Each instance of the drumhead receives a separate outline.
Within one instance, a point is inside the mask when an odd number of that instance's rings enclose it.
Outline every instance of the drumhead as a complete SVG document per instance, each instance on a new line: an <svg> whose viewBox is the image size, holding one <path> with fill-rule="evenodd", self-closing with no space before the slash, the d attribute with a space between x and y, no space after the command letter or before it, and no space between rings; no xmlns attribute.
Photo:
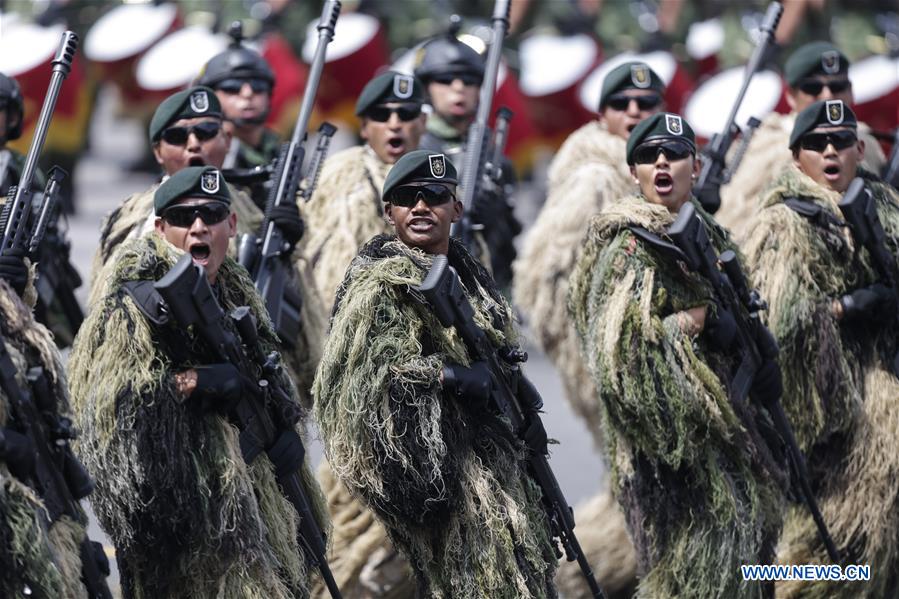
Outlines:
<svg viewBox="0 0 899 599"><path fill-rule="evenodd" d="M691 95L684 109L684 116L693 128L697 136L708 138L713 134L722 132L742 83L745 68L741 66L728 69L710 78ZM755 73L740 108L737 113L736 124L743 128L750 117L762 119L775 109L780 99L783 89L782 79L774 72L766 70Z"/></svg>
<svg viewBox="0 0 899 599"><path fill-rule="evenodd" d="M624 52L616 55L603 62L586 78L579 91L579 98L582 105L588 110L593 111L597 110L603 82L608 73L621 64L632 61L641 61L649 65L660 77L666 86L670 83L674 76L677 66L676 59L669 53L662 50L644 54L638 54L630 52Z"/></svg>
<svg viewBox="0 0 899 599"><path fill-rule="evenodd" d="M84 52L86 57L95 62L112 62L132 57L147 49L167 32L177 17L177 4L167 3L157 5L146 3L120 5L102 16L90 29L86 35L84 43Z"/></svg>
<svg viewBox="0 0 899 599"><path fill-rule="evenodd" d="M46 27L31 23L13 20L12 24L4 20L2 36L0 34L0 71L11 77L17 77L51 60L61 41L65 28L61 25Z"/></svg>
<svg viewBox="0 0 899 599"><path fill-rule="evenodd" d="M379 31L380 25L377 19L369 15L354 12L341 15L337 22L333 38L327 47L326 62L332 62L353 54L371 41ZM312 62L319 37L317 29L318 23L317 19L308 25L302 53L303 60L307 63Z"/></svg>
<svg viewBox="0 0 899 599"><path fill-rule="evenodd" d="M594 39L585 34L570 36L562 36L539 34L525 39L520 46L521 71L520 86L525 95L533 97L545 96L556 93L576 84L586 76L596 60L600 50Z"/></svg>
<svg viewBox="0 0 899 599"><path fill-rule="evenodd" d="M208 60L226 48L228 44L228 37L211 33L208 27L200 26L193 26L176 31L162 39L141 57L137 63L136 80L143 89L150 91L160 91L171 90L186 86L197 75Z"/></svg>
<svg viewBox="0 0 899 599"><path fill-rule="evenodd" d="M899 87L899 60L880 55L875 55L856 62L850 65L848 75L852 85L855 104L865 103L882 98Z"/></svg>
<svg viewBox="0 0 899 599"><path fill-rule="evenodd" d="M724 45L725 33L723 25L719 18L714 18L705 21L694 23L689 27L686 40L686 49L689 56L696 60L702 60L711 56L719 52Z"/></svg>

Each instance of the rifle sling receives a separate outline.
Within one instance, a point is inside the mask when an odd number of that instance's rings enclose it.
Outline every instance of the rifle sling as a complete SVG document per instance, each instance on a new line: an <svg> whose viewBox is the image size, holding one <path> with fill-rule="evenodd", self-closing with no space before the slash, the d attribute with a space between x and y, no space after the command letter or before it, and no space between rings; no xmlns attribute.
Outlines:
<svg viewBox="0 0 899 599"><path fill-rule="evenodd" d="M663 239L658 235L642 227L630 225L627 228L636 236L663 254L688 264L691 262L680 248L674 244Z"/></svg>
<svg viewBox="0 0 899 599"><path fill-rule="evenodd" d="M133 300L142 314L156 326L160 326L166 324L169 320L169 316L163 298L154 287L154 281L148 280L126 281L122 286L127 295Z"/></svg>
<svg viewBox="0 0 899 599"><path fill-rule="evenodd" d="M839 228L847 226L846 223L835 216L823 207L809 200L798 197L791 197L784 200L784 204L798 214L809 220L814 224L824 228L834 226Z"/></svg>

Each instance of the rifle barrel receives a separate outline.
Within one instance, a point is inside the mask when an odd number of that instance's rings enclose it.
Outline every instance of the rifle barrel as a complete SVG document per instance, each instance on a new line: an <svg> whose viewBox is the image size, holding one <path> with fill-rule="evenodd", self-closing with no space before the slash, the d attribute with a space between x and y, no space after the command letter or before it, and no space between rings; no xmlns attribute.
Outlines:
<svg viewBox="0 0 899 599"><path fill-rule="evenodd" d="M311 116L317 89L325 63L327 46L333 38L341 7L341 0L327 0L324 5L317 29L319 40L310 66L298 119L291 138L291 144L298 144L305 136Z"/></svg>

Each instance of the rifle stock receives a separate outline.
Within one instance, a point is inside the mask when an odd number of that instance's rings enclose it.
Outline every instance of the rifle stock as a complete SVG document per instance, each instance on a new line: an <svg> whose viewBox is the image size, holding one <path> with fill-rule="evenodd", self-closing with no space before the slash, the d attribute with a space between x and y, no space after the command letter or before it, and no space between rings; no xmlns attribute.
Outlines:
<svg viewBox="0 0 899 599"><path fill-rule="evenodd" d="M521 372L518 364L527 359L526 355L514 349L501 360L484 332L474 321L474 310L464 294L457 274L448 264L446 256L439 255L434 257L432 266L421 285L417 288L444 327L453 326L464 342L473 360L483 360L488 363L494 379L491 403L498 412L508 417L516 434L520 434L528 423L525 418L540 420L536 410L544 404L536 389ZM577 561L594 598L600 599L604 596L574 533L575 523L572 510L563 494L545 453L534 451L529 448L527 462L529 473L542 490L544 508L554 537L559 539L568 561ZM504 369L511 369L516 375L515 390L504 374ZM525 402L534 409L527 411L521 406Z"/></svg>
<svg viewBox="0 0 899 599"><path fill-rule="evenodd" d="M736 117L752 79L761 66L768 47L774 40L774 34L783 11L783 6L776 1L769 5L761 30L761 37L746 67L742 84L730 112L722 132L714 134L706 147L702 150L703 162L700 174L694 187L694 192L705 210L714 214L720 206L720 187L724 181L726 155L740 129L736 122Z"/></svg>

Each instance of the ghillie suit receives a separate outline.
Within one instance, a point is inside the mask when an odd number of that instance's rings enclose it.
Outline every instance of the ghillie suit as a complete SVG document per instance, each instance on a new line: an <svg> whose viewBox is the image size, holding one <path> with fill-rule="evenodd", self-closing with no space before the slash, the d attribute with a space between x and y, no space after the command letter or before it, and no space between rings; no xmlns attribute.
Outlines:
<svg viewBox="0 0 899 599"><path fill-rule="evenodd" d="M329 337L314 388L315 413L334 474L378 516L394 544L411 561L421 596L441 598L503 598L556 597L552 579L557 564L538 488L528 476L523 463L524 446L504 420L468 399L458 399L442 391L438 378L445 363L470 364L468 352L454 330L443 328L432 311L412 296L412 286L421 284L433 258L398 241L395 237L379 236L369 242L354 260L338 293ZM449 261L457 270L479 325L496 347L517 342L510 309L483 268L454 240L450 240Z"/></svg>
<svg viewBox="0 0 899 599"><path fill-rule="evenodd" d="M568 281L575 264L592 215L597 214L609 203L630 193L634 185L625 158L625 140L609 133L604 123L594 121L583 126L566 140L550 166L548 197L536 221L525 238L522 253L514 265L514 297L516 305L524 312L539 344L562 376L566 397L578 415L584 419L597 447L602 448L599 415L596 409L596 393L567 307ZM606 533L602 535L584 534L589 525L579 519L578 528L585 550L604 590L610 593L634 587L636 559L626 533L620 509L612 499L607 489L591 503L589 520ZM588 590L575 563L571 562L567 568L564 563L557 578L558 584ZM601 507L609 508L607 515L595 511ZM619 556L623 559L616 564L612 556Z"/></svg>
<svg viewBox="0 0 899 599"><path fill-rule="evenodd" d="M744 241L752 225L755 213L761 208L757 200L774 182L785 168L794 162L789 146L789 140L797 112L788 114L772 113L765 117L750 142L749 148L731 181L721 188L721 206L715 215L716 221L731 231L737 241ZM871 134L868 125L859 122L858 135L865 143L865 153L862 166L873 172L880 172L886 160L879 143Z"/></svg>
<svg viewBox="0 0 899 599"><path fill-rule="evenodd" d="M31 596L38 599L87 598L87 593L81 581L81 560L79 546L86 533L87 517L82 514L78 522L64 515L51 525L47 520L47 513L41 498L31 486L12 475L5 462L0 457L0 597L16 598L26 596L25 587L31 588ZM5 282L0 278L0 331L17 371L16 380L23 390L28 388L26 373L32 367L39 366L43 368L62 415L68 412L68 391L60 356L49 331L33 319L31 310ZM9 398L0 390L0 427L11 426ZM34 289L29 283L27 296L34 296Z"/></svg>
<svg viewBox="0 0 899 599"><path fill-rule="evenodd" d="M121 246L101 296L76 339L69 365L72 395L81 428L80 454L98 481L93 503L98 519L115 544L125 597L137 599L177 598L307 598L311 584L303 552L297 542L298 514L279 489L271 462L263 455L248 466L243 460L236 427L216 413L203 411L197 401L184 400L175 387L174 373L218 361L197 335L170 322L154 326L125 291L127 281L158 280L170 270L182 253L155 233ZM247 304L257 319L257 329L264 352L269 353L278 343L267 314L245 270L228 257L219 270L214 292L225 313ZM323 499L308 464L304 463L301 474L319 523L325 522ZM279 381L291 394L291 411L298 410L295 391L287 375Z"/></svg>
<svg viewBox="0 0 899 599"><path fill-rule="evenodd" d="M306 225L306 232L301 245L303 257L311 267L321 297L327 311L333 305L336 292L350 263L363 245L376 235L392 233L394 228L386 221L380 194L384 181L392 165L382 161L367 144L347 149L333 155L325 161L319 181L310 202L300 205Z"/></svg>
<svg viewBox="0 0 899 599"><path fill-rule="evenodd" d="M154 229L154 211L153 200L158 184L145 191L130 196L107 216L102 225L99 245L93 260L90 291L88 301L89 308L93 308L103 296L107 279L113 276L117 268L114 259L124 242L142 237ZM300 394L301 403L308 408L311 400L310 391L316 368L321 356L321 350L326 329L326 310L312 280L308 267L302 259L295 259L291 275L298 285L302 298L301 325L296 347L291 351L281 347L284 363ZM257 234L264 217L263 213L246 193L229 184L232 211L237 215L237 237L231 241L229 256L236 257L240 236L248 233ZM295 250L294 257L300 253Z"/></svg>
<svg viewBox="0 0 899 599"><path fill-rule="evenodd" d="M382 161L367 144L342 150L325 161L318 184L310 201L300 205L306 225L306 232L301 248L303 258L311 267L319 293L328 309L333 305L336 292L351 262L363 245L376 235L392 233L394 228L386 221L380 194L385 179L392 166ZM359 588L361 570L381 551L396 555L384 529L365 506L351 495L331 471L329 463L325 460L319 470L335 532L329 555L337 581L342 589ZM383 568L384 581L371 580L369 585L390 590L392 575ZM411 577L396 583L401 591L415 585ZM409 565L400 563L395 569L411 575ZM380 569L372 565L370 576L378 579ZM397 562L405 561L397 555Z"/></svg>
<svg viewBox="0 0 899 599"><path fill-rule="evenodd" d="M632 233L628 226L640 226L662 236L674 218L665 208L636 197L617 201L591 222L584 247L570 282L569 307L593 377L614 492L623 507L638 556L641 576L637 597L716 597L757 598L765 596L770 586L742 581L740 565L771 563L780 526L781 496L776 485L782 481L781 461L772 456L763 436L757 433L761 414L746 405L739 416L727 395L734 360L715 352L703 336L691 337L680 330L681 311L713 302L711 289L700 276L685 271L670 257L664 256ZM723 232L698 206L717 251L730 247Z"/></svg>
<svg viewBox="0 0 899 599"><path fill-rule="evenodd" d="M761 201L761 207L746 244L747 264L769 307L765 316L780 346L785 388L782 402L808 460L812 481L826 522L838 548L845 553L844 563L870 564L872 579L862 583L802 582L777 583L779 597L883 597L896 590L896 573L899 569L899 453L899 413L896 409L899 380L888 371L899 340L899 326L894 319L874 323L838 321L831 313L831 301L877 280L867 252L855 243L837 205L841 195L818 184L794 167L789 167ZM809 514L800 506L790 508L779 547L779 560L785 564L829 563ZM876 200L878 214L887 235L890 253L899 257L899 205L896 194L883 183L860 170ZM811 220L802 216L783 203L786 198L802 198L823 209L822 217Z"/></svg>

